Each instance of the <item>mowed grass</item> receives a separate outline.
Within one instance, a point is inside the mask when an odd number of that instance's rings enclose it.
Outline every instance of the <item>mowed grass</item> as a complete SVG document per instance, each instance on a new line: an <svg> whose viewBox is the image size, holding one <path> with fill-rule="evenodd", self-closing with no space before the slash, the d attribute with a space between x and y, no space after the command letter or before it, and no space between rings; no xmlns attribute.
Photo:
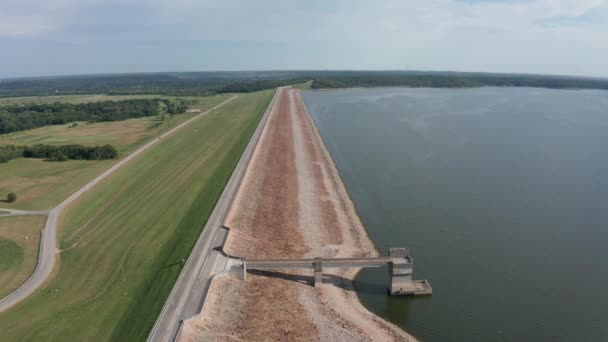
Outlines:
<svg viewBox="0 0 608 342"><path fill-rule="evenodd" d="M273 90L244 95L186 127L133 161L89 192L63 214L59 239L62 251L56 276L25 302L0 315L3 341L143 341L154 323L180 271L216 202L258 123L272 96Z"/></svg>
<svg viewBox="0 0 608 342"><path fill-rule="evenodd" d="M74 160L63 162L47 162L41 159L19 158L0 165L0 198L5 199L8 193L13 192L17 193L17 199L14 203L2 202L1 207L30 210L44 210L55 206L96 176L114 164L115 160L92 161Z"/></svg>
<svg viewBox="0 0 608 342"><path fill-rule="evenodd" d="M26 280L33 272L36 266L38 255L38 251L40 240L40 233L46 221L46 216L14 216L0 218L0 298L2 298L14 290Z"/></svg>
<svg viewBox="0 0 608 342"><path fill-rule="evenodd" d="M101 161L81 161L49 162L39 159L28 159L20 158L4 163L0 163L0 199L5 198L8 193L15 192L18 197L15 203L2 203L5 208L26 209L47 209L56 205L96 176L119 160ZM111 144L119 150L122 157L148 141L192 117L198 113L185 113L172 116L161 122L149 117L112 122L103 122L90 124L84 123L72 128L67 125L48 126L21 132L0 135L0 144L28 145L41 144L63 145L68 144L96 145ZM217 105L230 97L226 95L208 96L188 99L197 102L191 107L205 110Z"/></svg>
<svg viewBox="0 0 608 342"><path fill-rule="evenodd" d="M23 249L14 242L15 241L0 238L0 275L7 270L14 267L19 265L23 260Z"/></svg>

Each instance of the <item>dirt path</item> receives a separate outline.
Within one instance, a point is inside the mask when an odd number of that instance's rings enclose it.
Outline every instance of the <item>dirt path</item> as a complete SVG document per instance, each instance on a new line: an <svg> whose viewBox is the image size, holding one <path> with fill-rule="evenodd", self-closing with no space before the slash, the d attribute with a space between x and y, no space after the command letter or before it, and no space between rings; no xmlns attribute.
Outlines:
<svg viewBox="0 0 608 342"><path fill-rule="evenodd" d="M359 218L329 154L296 89L285 89L280 94L250 164L236 199L226 221L231 230L224 249L228 254L250 258L327 257L373 256L377 254ZM183 326L181 341L216 340L220 341L261 340L300 341L321 340L325 341L414 340L396 326L382 320L365 309L353 291L351 281L357 270L339 270L332 273L325 272L323 285L319 288L312 287L311 273L293 271L275 272L251 271L246 282L230 277L217 278L213 283L202 313L198 319L189 321Z"/></svg>
<svg viewBox="0 0 608 342"><path fill-rule="evenodd" d="M209 112L233 100L237 97L234 96L214 107L193 117L188 120L169 130L153 140L149 142L118 162L67 198L56 207L48 211L48 217L42 233L38 263L34 272L19 288L1 300L0 301L0 313L15 305L29 296L47 280L51 273L55 264L57 232L57 226L59 218L63 210L86 192L130 161L140 155L151 147L190 123L205 115Z"/></svg>

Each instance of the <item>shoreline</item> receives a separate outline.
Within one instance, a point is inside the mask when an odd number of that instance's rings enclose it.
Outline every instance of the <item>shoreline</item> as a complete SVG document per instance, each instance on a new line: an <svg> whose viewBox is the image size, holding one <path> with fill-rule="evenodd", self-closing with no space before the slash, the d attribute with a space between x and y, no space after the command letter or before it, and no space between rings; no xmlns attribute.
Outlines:
<svg viewBox="0 0 608 342"><path fill-rule="evenodd" d="M378 252L362 223L337 167L300 95L299 90L289 88L282 90L260 139L225 223L231 229L223 249L227 254L257 258L376 256ZM353 287L353 279L361 269L340 269L324 272L324 284L318 288L311 287L311 277L304 271L290 271L270 272L250 271L246 283L234 277L216 277L211 284L207 301L200 314L184 322L180 341L193 341L201 338L225 341L259 338L285 340L392 340L415 341L414 337L395 325L375 315L364 307Z"/></svg>
<svg viewBox="0 0 608 342"><path fill-rule="evenodd" d="M366 227L361 219L356 206L350 195L347 185L345 183L333 157L326 145L324 140L313 118L301 97L300 91L298 91L298 96L303 105L307 117L311 123L313 130L333 177L347 208L349 215L353 221L356 221L356 226L359 230L357 233L360 239L365 240L367 245L369 245L369 250L370 254L377 256L381 255L375 243L370 237ZM361 315L367 316L367 319L382 321L383 324L392 325L392 328L396 329L406 334L408 339L412 341L418 341L415 337L389 321L384 319L372 312L364 306L354 288L354 281L356 277L363 268L352 268L344 273L344 278L348 279L347 285L354 290L347 296L347 300L357 309Z"/></svg>

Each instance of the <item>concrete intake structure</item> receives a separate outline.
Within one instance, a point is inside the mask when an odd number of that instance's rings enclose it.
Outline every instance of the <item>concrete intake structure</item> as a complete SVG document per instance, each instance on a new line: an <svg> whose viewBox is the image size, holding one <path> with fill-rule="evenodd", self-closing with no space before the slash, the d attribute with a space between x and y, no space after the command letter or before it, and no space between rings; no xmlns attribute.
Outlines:
<svg viewBox="0 0 608 342"><path fill-rule="evenodd" d="M389 248L389 257L337 258L291 259L268 259L248 260L245 258L241 258L242 279L246 281L246 274L248 270L297 269L314 269L314 286L319 287L322 283L322 276L323 268L376 267L389 266L389 283L387 289L390 295L423 295L432 294L432 289L429 283L425 280L412 280L413 266L413 260L409 255L407 248Z"/></svg>

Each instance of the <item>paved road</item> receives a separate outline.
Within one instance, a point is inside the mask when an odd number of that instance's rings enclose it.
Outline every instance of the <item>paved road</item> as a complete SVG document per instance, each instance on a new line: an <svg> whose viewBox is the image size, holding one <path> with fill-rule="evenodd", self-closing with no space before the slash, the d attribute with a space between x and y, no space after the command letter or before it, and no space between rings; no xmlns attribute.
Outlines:
<svg viewBox="0 0 608 342"><path fill-rule="evenodd" d="M219 251L223 245L228 233L227 229L223 228L224 220L231 206L264 127L278 95L285 87L280 87L276 92L228 182L194 247L171 292L157 320L148 337L149 342L163 342L175 340L183 320L200 313L213 275L228 268L231 260Z"/></svg>
<svg viewBox="0 0 608 342"><path fill-rule="evenodd" d="M157 143L190 123L211 111L233 100L237 96L234 96L212 108L192 118L169 130L153 140L149 142L132 153L98 176L48 212L48 217L42 233L38 264L33 274L17 289L6 297L0 300L0 312L1 312L15 305L26 298L42 285L48 278L52 271L55 263L56 249L56 238L57 224L60 216L63 210L82 195L104 179Z"/></svg>
<svg viewBox="0 0 608 342"><path fill-rule="evenodd" d="M11 209L4 208L0 208L0 212L7 212L4 214L0 213L0 217L16 216L37 215L48 215L50 212L50 210L38 211L30 211Z"/></svg>

